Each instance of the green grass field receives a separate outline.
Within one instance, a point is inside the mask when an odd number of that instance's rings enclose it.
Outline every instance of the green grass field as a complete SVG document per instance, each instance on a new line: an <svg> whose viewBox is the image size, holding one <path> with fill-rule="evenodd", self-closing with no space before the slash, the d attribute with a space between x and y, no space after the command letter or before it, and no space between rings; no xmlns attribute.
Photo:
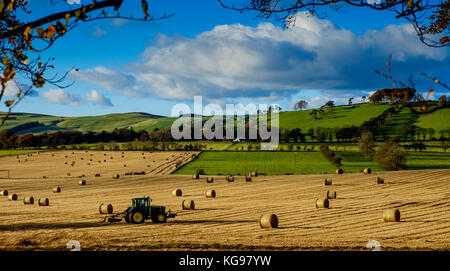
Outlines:
<svg viewBox="0 0 450 271"><path fill-rule="evenodd" d="M370 119L378 116L390 107L389 105L358 104L357 104L350 106L343 106L335 107L331 110L325 109L325 113L317 116L316 120L310 114L311 110L282 112L279 114L280 122L280 128L290 129L301 128L303 132L307 132L309 128L314 127L332 128L337 127L349 126L353 125L358 126Z"/></svg>
<svg viewBox="0 0 450 271"><path fill-rule="evenodd" d="M236 152L204 152L198 156L195 160L179 169L175 174L191 174L195 173L197 169L203 169L206 174L221 174L246 175L248 172L255 171L262 174L274 175L290 173L295 174L304 174L323 173L330 173L335 172L336 168L318 152Z"/></svg>
<svg viewBox="0 0 450 271"><path fill-rule="evenodd" d="M32 149L28 150L27 149L23 150L0 150L0 156L14 155L27 154L25 153L41 152L45 150L36 150Z"/></svg>
<svg viewBox="0 0 450 271"><path fill-rule="evenodd" d="M435 133L434 137L439 138L439 132L446 129L450 129L450 108L444 108L436 111L432 113L419 116L415 124L416 125L422 128L431 128L435 129Z"/></svg>
<svg viewBox="0 0 450 271"><path fill-rule="evenodd" d="M239 175L244 175L252 171L269 175L300 174L312 174L335 173L336 167L330 162L319 152L272 152L254 151L246 152L242 151L238 152L232 151L221 152L211 151L206 151L199 155L195 160L176 171L175 174L193 174L199 169L203 169L206 174L217 175L224 175L228 174ZM408 152L407 161L407 169L450 169L450 152L445 153L441 152ZM354 151L339 151L335 153L342 158L342 169L347 173L356 173L365 168L371 168L373 172L385 171L377 162L363 156L360 152Z"/></svg>

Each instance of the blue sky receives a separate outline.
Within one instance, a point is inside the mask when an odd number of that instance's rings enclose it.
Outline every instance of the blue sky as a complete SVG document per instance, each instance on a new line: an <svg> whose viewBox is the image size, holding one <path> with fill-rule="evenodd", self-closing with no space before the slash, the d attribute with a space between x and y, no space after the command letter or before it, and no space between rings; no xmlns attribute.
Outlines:
<svg viewBox="0 0 450 271"><path fill-rule="evenodd" d="M169 115L173 105L181 102L192 104L194 95L204 96L204 102L231 103L278 103L285 110L292 110L293 103L299 99L306 99L312 107L319 106L330 99L339 104L345 103L351 97L359 98L379 88L392 87L389 81L375 74L374 69L384 70L384 64L389 54L393 54L393 72L403 79L413 72L419 91L426 92L432 85L436 90L435 96L444 93L442 89L416 74L424 71L445 81L450 73L449 49L435 49L422 45L405 21L396 19L391 12L377 12L369 9L351 8L338 12L327 9L327 14L310 19L304 14L298 14L295 27L285 30L277 19L264 20L255 18L255 13L240 13L222 8L215 0L179 1L149 1L151 15L175 14L170 19L146 23L114 20L102 20L82 24L60 40L43 55L55 57L54 64L58 72L63 73L71 67L79 68L79 72L70 74L76 84L63 90L49 84L38 90L38 95L26 99L14 109L18 112L29 112L65 116L96 115L125 112L145 112L162 115ZM43 1L32 1L32 8L40 10L32 16L54 12L69 7L65 3L53 6ZM120 10L122 15L133 14L137 16L143 16L138 0L124 2Z"/></svg>

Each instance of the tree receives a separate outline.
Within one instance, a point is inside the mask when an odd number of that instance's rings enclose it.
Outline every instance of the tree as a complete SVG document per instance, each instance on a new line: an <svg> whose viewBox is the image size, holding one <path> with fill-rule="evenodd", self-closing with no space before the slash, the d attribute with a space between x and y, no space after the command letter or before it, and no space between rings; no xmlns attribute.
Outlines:
<svg viewBox="0 0 450 271"><path fill-rule="evenodd" d="M380 147L377 152L375 158L380 165L387 170L398 170L406 168L406 152L402 150L402 149L398 144L395 139L390 138L384 142Z"/></svg>
<svg viewBox="0 0 450 271"><path fill-rule="evenodd" d="M26 135L22 135L17 138L17 147L23 147L21 148L29 147L33 147L34 145L34 138L33 134L24 134Z"/></svg>
<svg viewBox="0 0 450 271"><path fill-rule="evenodd" d="M348 6L371 9L378 11L389 11L393 13L397 19L404 19L410 23L414 28L420 40L425 44L432 47L437 47L450 46L450 29L449 18L450 0L436 0L432 1L398 0L369 1L357 0L300 0L290 1L268 0L246 0L243 5L239 7L231 6L225 3L232 0L218 0L221 5L226 8L241 12L256 11L259 17L270 18L273 14L281 18L287 27L295 25L296 13L302 11L306 11L313 15L323 11L327 7L336 10L341 10Z"/></svg>
<svg viewBox="0 0 450 271"><path fill-rule="evenodd" d="M324 112L322 108L318 109L312 109L310 113L309 114L309 115L313 115L314 116L314 120L317 120L317 115L318 115Z"/></svg>
<svg viewBox="0 0 450 271"><path fill-rule="evenodd" d="M353 97L352 97L348 99L348 105L352 105L352 100L355 98Z"/></svg>
<svg viewBox="0 0 450 271"><path fill-rule="evenodd" d="M306 108L306 107L308 104L309 103L304 100L299 100L294 106L294 110L301 110L305 108Z"/></svg>
<svg viewBox="0 0 450 271"><path fill-rule="evenodd" d="M46 59L41 58L41 53L53 46L58 39L64 36L81 23L104 19L119 18L137 21L153 21L167 18L173 15L166 15L159 17L154 17L149 14L147 0L141 0L143 17L121 16L119 10L124 0L95 0L78 8L69 8L64 11L51 13L41 17L36 17L37 10L31 10L28 0L5 0L0 2L0 73L0 102L2 102L7 87L15 86L18 90L15 98L9 99L4 102L9 112L1 119L0 126L4 124L12 109L26 96L33 92L32 88L41 88L47 83L63 88L71 85L64 82L69 71L61 75L48 73L55 68L53 64L53 56ZM19 82L18 77L25 78L28 82ZM54 0L50 3L55 3L63 0Z"/></svg>
<svg viewBox="0 0 450 271"><path fill-rule="evenodd" d="M331 109L334 107L334 101L330 100L328 101L327 102L327 103L321 107L327 107Z"/></svg>
<svg viewBox="0 0 450 271"><path fill-rule="evenodd" d="M373 136L374 135L370 132L366 132L362 133L361 137L358 143L359 143L359 148L362 154L366 157L372 158L375 154L375 144Z"/></svg>
<svg viewBox="0 0 450 271"><path fill-rule="evenodd" d="M435 130L433 128L429 128L428 127L427 132L429 136L429 140L432 140L435 133Z"/></svg>
<svg viewBox="0 0 450 271"><path fill-rule="evenodd" d="M447 105L447 97L445 95L441 95L438 99L438 106L441 107L446 107Z"/></svg>

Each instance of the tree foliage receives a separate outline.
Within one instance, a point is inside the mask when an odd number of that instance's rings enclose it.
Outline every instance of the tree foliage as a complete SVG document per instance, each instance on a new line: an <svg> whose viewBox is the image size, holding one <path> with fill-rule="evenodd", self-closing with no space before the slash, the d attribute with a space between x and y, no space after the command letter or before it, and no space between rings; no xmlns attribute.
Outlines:
<svg viewBox="0 0 450 271"><path fill-rule="evenodd" d="M390 138L384 142L380 147L377 152L375 158L380 165L387 170L398 170L406 168L406 153L398 144L395 139Z"/></svg>

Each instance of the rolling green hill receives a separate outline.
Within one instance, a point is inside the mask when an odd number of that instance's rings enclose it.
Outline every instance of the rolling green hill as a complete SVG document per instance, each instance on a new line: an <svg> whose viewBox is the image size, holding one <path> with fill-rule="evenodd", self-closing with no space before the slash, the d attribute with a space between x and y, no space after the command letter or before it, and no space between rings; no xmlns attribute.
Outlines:
<svg viewBox="0 0 450 271"><path fill-rule="evenodd" d="M85 132L90 131L98 132L103 130L107 131L111 131L117 128L128 128L133 127L135 131L141 130L152 131L156 128L170 128L173 122L176 118L157 116L146 113L133 113L111 114L100 116L74 117L63 117L24 113L13 113L0 130L10 129L14 129L16 134L51 132L62 130L77 130ZM324 109L323 113L317 115L316 119L310 114L312 110L294 111L286 111L279 114L281 129L288 129L301 128L303 133L307 132L309 128L314 127L330 128L348 126L359 126L368 120L379 116L392 106L384 104L356 104L349 106L337 106L331 109ZM381 132L390 136L394 135L401 138L407 128L413 125L424 128L433 128L437 136L440 131L450 129L450 108L441 108L429 114L413 114L408 108L404 108L396 113L390 115L381 129ZM203 117L204 121L209 117Z"/></svg>
<svg viewBox="0 0 450 271"><path fill-rule="evenodd" d="M155 128L170 127L173 118L167 118L160 116L153 115L145 113L133 113L111 114L100 116L74 117L61 117L24 113L12 113L3 127L0 127L0 130L19 128L19 125L29 124L33 122L38 122L41 126L32 127L24 129L20 129L16 134L52 132L60 130L77 130L85 132L90 131L98 132L101 131L111 131L117 128L128 128L132 127L136 130L142 129L150 131Z"/></svg>
<svg viewBox="0 0 450 271"><path fill-rule="evenodd" d="M310 114L312 110L296 111L288 111L279 113L280 123L280 128L291 129L300 128L305 132L312 127L317 127L330 128L348 126L355 125L353 126L358 126L370 119L378 116L391 106L387 105L358 104L357 105L347 106L339 106L332 109L324 109L325 112L317 115L316 119Z"/></svg>

